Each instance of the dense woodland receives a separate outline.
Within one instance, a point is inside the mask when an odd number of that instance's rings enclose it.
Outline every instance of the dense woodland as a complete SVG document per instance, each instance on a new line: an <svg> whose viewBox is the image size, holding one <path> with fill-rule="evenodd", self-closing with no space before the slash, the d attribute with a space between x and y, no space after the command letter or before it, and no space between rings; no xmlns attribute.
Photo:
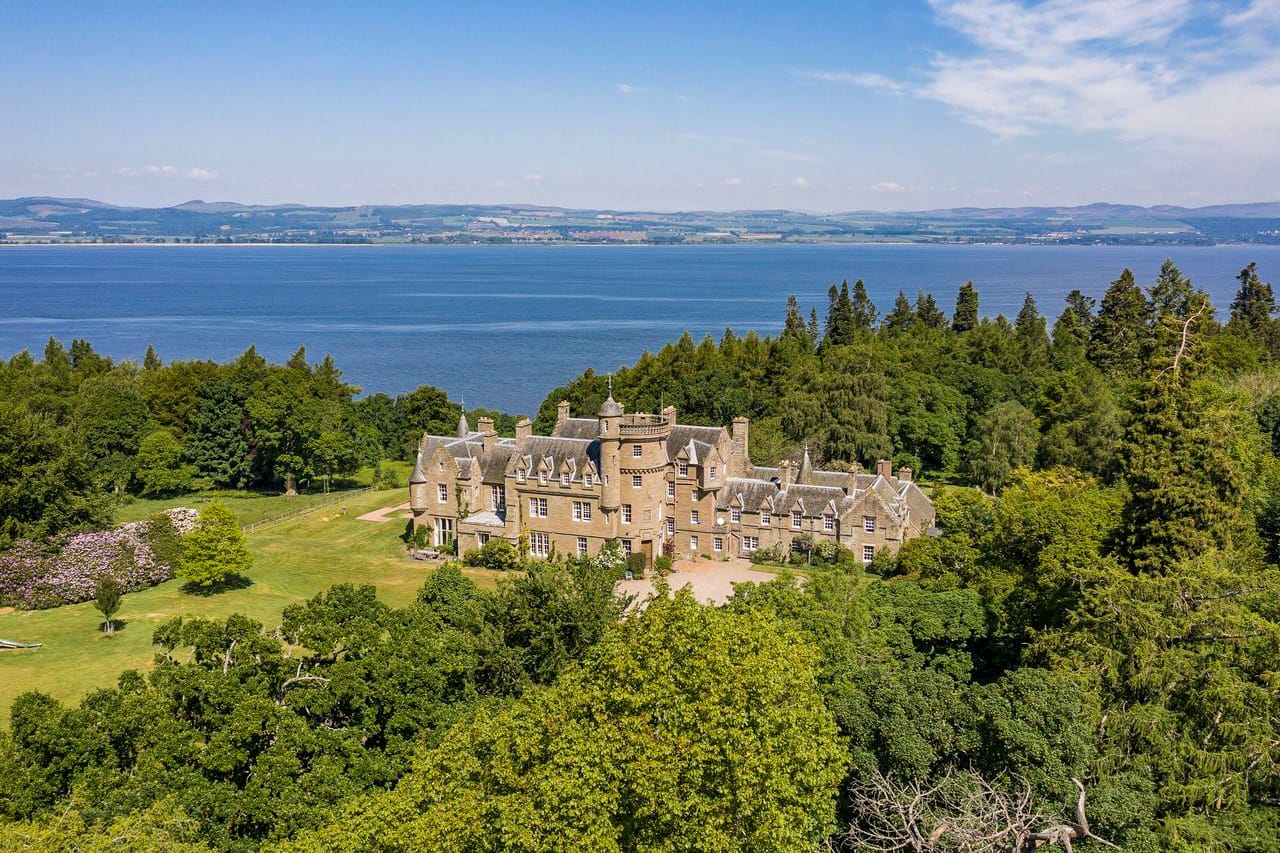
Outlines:
<svg viewBox="0 0 1280 853"><path fill-rule="evenodd" d="M1146 289L1126 270L1098 303L1073 291L1051 329L1030 296L1016 319L982 319L975 287L963 286L949 318L931 295L901 296L884 315L859 284L833 288L824 318L791 302L779 338L683 339L614 374L614 395L632 410L677 405L683 420L725 424L738 413L752 417L752 457L767 463L805 447L829 464L908 463L933 482L942 535L908 542L895 559L807 568L803 586L787 578L741 590L726 607L708 609L681 595L625 618L610 589L617 567L600 558L531 563L488 592L450 565L430 575L413 605L391 610L366 587L343 586L286 611L278 628L239 618L170 622L156 633L157 665L69 708L35 691L18 699L0 754L0 850L78 850L775 851L1002 851L1072 833L1077 851L1113 844L1131 851L1273 851L1280 848L1280 570L1276 565L1280 504L1280 322L1271 288L1247 267L1234 303L1222 314L1169 262ZM335 432L367 459L399 452L421 427L448 430L458 414L445 400L356 402L331 365L268 367L250 351L233 365L113 365L52 346L42 361L19 355L0 372L0 510L11 538L95 523L105 494L146 484L141 445L167 429L195 479L276 487L337 472L318 449ZM547 397L537 419L548 428L559 399L593 412L607 392L604 378L588 372ZM126 432L91 398L117 402L137 426Z"/></svg>

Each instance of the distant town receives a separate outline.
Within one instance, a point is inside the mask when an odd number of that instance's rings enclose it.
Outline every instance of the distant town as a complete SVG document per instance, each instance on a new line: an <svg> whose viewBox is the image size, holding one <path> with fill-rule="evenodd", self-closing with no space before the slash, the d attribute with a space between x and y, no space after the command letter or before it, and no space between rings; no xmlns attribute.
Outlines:
<svg viewBox="0 0 1280 853"><path fill-rule="evenodd" d="M970 208L921 211L859 211L826 214L787 210L664 212L578 209L527 205L373 205L318 207L295 204L267 205L195 201L162 208L124 207L87 199L30 197L0 201L0 243L306 243L453 244L572 244L869 243L880 242L1022 244L1208 245L1223 243L1280 244L1280 202L1186 208L1164 205L1149 207L1100 203L1073 207Z"/></svg>

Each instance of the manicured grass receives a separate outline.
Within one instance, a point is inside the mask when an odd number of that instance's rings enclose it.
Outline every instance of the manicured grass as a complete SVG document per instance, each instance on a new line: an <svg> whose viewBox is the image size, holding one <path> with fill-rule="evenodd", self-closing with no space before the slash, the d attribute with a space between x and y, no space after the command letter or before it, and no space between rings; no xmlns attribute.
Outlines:
<svg viewBox="0 0 1280 853"><path fill-rule="evenodd" d="M123 670L149 668L155 652L150 639L157 624L176 615L217 618L240 612L263 623L269 629L279 624L281 612L287 605L305 600L336 583L376 584L380 598L395 607L410 603L433 566L407 559L400 536L406 527L403 519L380 523L357 520L361 513L407 501L406 489L362 493L250 534L248 540L255 559L249 586L209 595L185 593L179 580L123 597L114 639L100 633L101 618L90 602L41 611L17 611L0 615L0 637L23 642L41 642L46 645L38 650L0 651L0 721L7 726L12 700L23 691L39 689L65 702L77 701L92 689L112 686ZM297 506L290 498L244 498L264 517L283 515ZM467 570L479 584L492 587L500 573ZM238 514L242 507L227 501Z"/></svg>

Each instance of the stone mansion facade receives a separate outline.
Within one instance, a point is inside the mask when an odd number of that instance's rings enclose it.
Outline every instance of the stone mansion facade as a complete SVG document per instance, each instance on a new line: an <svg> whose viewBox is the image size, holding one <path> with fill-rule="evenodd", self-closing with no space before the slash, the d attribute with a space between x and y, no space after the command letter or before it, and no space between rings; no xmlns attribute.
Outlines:
<svg viewBox="0 0 1280 853"><path fill-rule="evenodd" d="M461 553L498 537L513 542L526 535L530 555L593 554L614 538L627 553L643 553L647 564L665 552L677 558L749 556L757 549L779 546L788 551L794 538L806 533L815 541L837 541L867 563L881 549L895 551L904 541L926 532L935 522L934 506L903 467L894 476L887 461L878 463L876 472L813 470L806 451L800 464L785 460L773 469L751 465L748 454L749 421L739 416L730 429L677 424L674 407L657 414L627 413L610 395L594 418L571 418L569 403L561 402L552 435L534 435L527 417L516 423L516 438L498 438L492 419L481 417L472 431L464 413L454 436L423 435L410 481L410 501L415 529L429 524L433 544L440 547L456 540Z"/></svg>

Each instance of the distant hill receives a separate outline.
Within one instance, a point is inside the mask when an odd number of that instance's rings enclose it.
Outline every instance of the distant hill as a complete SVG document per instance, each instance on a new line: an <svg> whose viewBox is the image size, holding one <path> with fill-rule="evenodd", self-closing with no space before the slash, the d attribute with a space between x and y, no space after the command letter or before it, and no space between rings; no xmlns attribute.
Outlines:
<svg viewBox="0 0 1280 853"><path fill-rule="evenodd" d="M298 204L252 205L229 201L194 200L166 208L125 207L88 199L32 197L0 201L0 242L228 242L549 243L884 242L1207 244L1229 242L1280 243L1280 201L1198 207L1098 203L1072 207L960 208L916 211L854 211L824 215L786 209L676 212L581 209L521 204L499 205L432 204L319 207Z"/></svg>

